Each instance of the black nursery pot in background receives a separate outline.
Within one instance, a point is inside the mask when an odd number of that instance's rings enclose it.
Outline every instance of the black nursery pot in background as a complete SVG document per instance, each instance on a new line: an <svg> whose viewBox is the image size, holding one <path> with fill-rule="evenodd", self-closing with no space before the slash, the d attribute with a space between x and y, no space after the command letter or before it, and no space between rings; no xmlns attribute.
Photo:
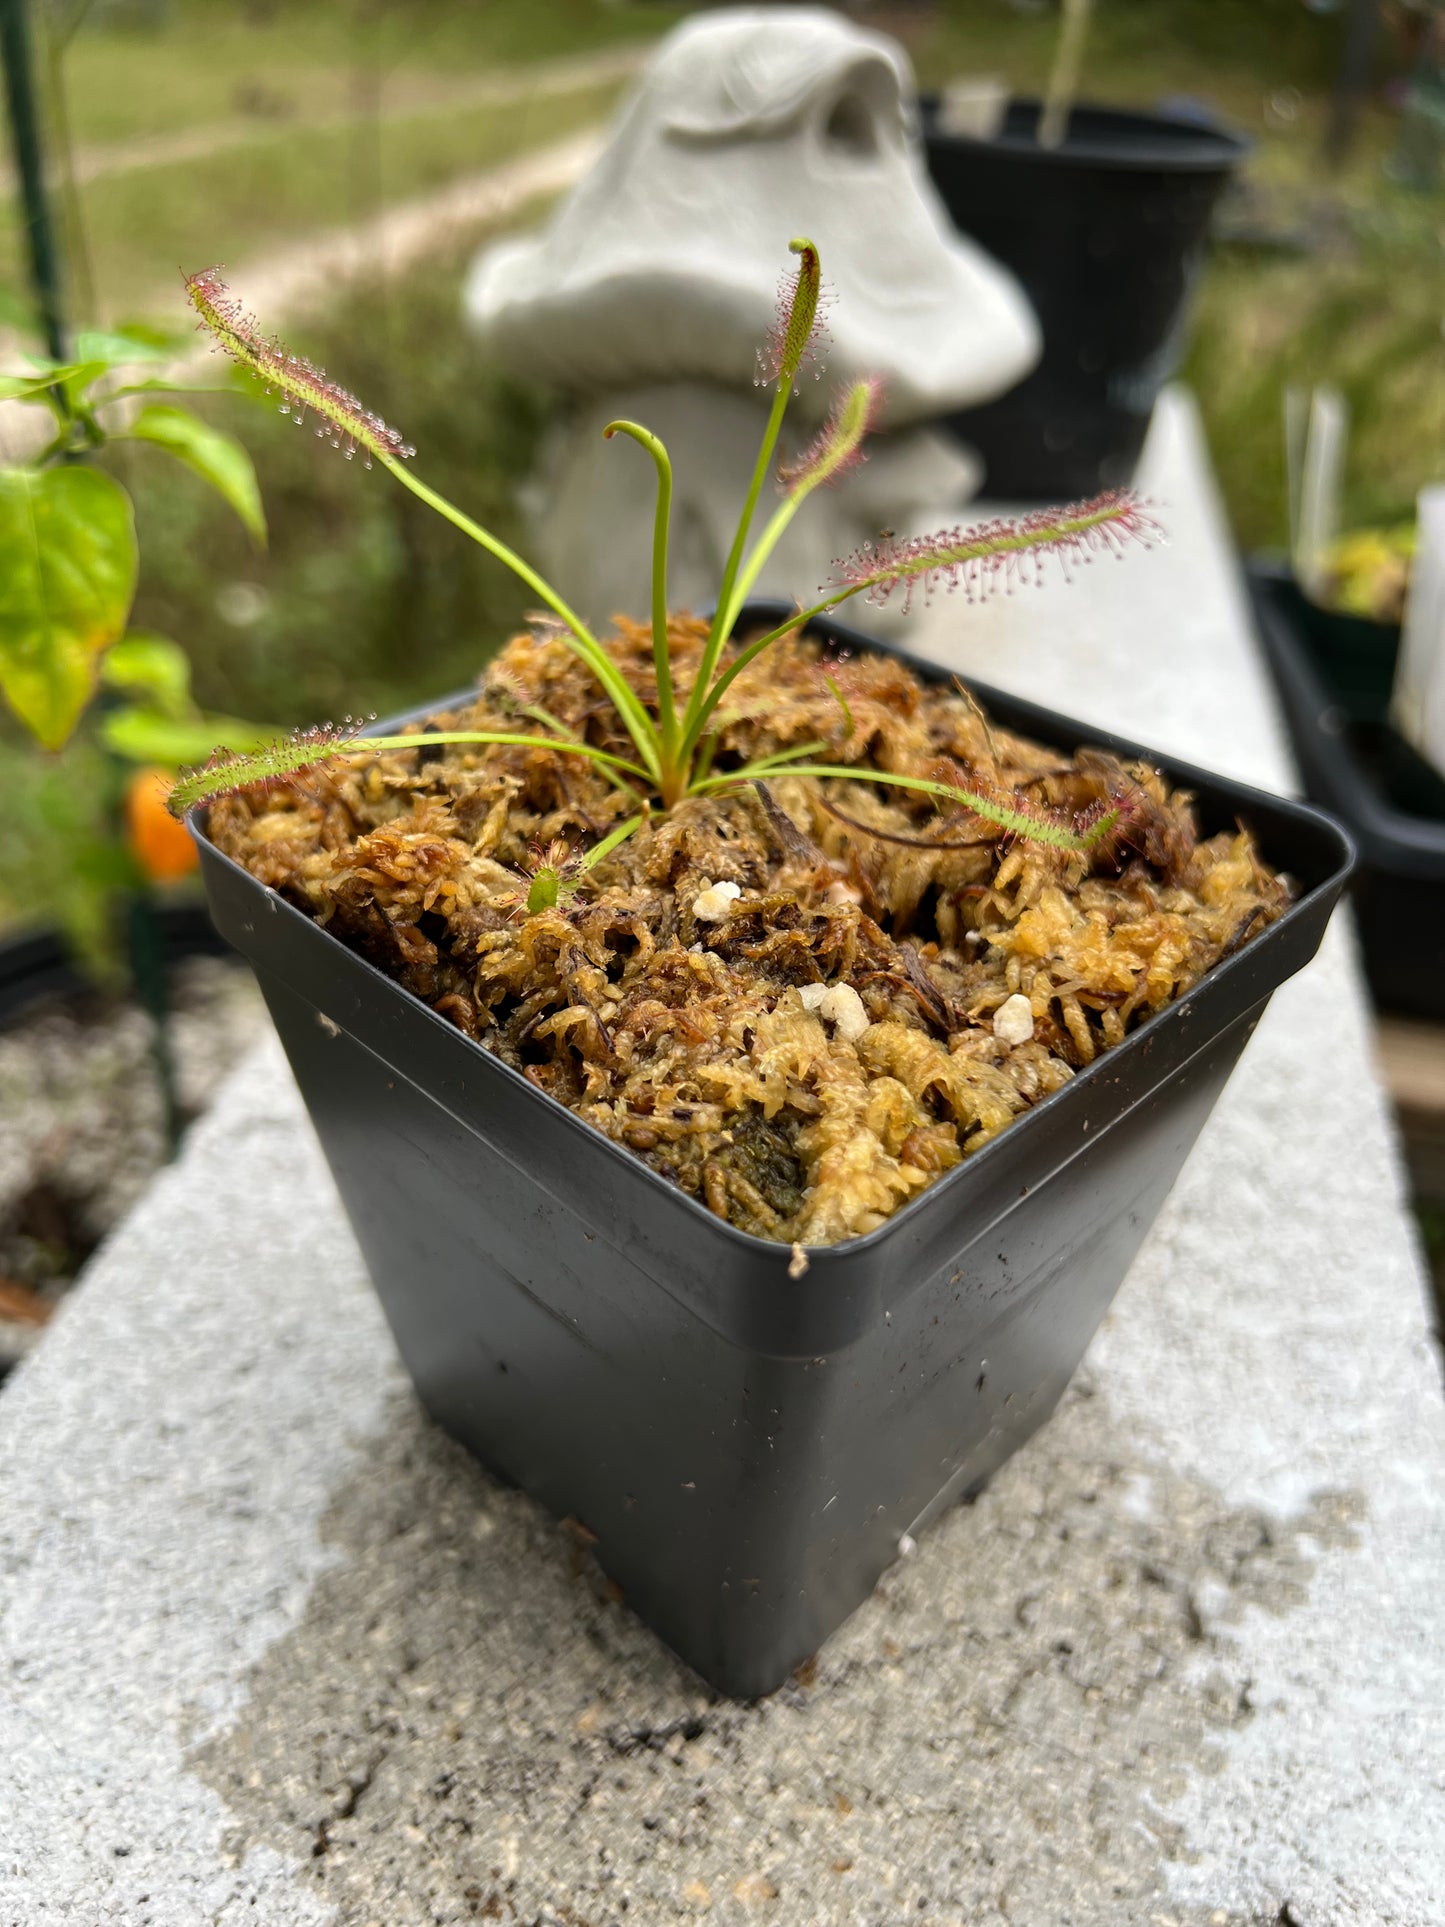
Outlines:
<svg viewBox="0 0 1445 1927"><path fill-rule="evenodd" d="M1000 133L992 141L939 133L936 96L922 102L928 170L956 226L1017 276L1034 307L1045 339L1040 366L999 400L948 418L951 426L984 457L986 493L1005 500L1072 499L1127 484L1133 476L1160 387L1179 360L1193 280L1203 259L1212 207L1248 144L1227 132L1151 115L1084 106L1074 108L1064 144L1047 150L1036 142L1039 102L1013 100Z"/></svg>
<svg viewBox="0 0 1445 1927"><path fill-rule="evenodd" d="M771 1691L865 1599L907 1535L983 1483L1051 1413L1274 988L1312 956L1350 866L1349 842L1326 817L1163 759L982 687L977 692L1000 723L1068 751L1087 741L1150 758L1196 795L1206 834L1249 822L1271 861L1298 880L1298 901L1197 986L865 1238L806 1254L739 1232L588 1126L215 849L193 816L216 925L253 963L402 1354L428 1411L488 1465L596 1535L596 1555L641 1617L718 1689L742 1697ZM879 646L836 623L814 628L854 652ZM778 620L783 605L753 605L742 623ZM926 681L948 681L940 668L902 656Z"/></svg>
<svg viewBox="0 0 1445 1927"><path fill-rule="evenodd" d="M1342 820L1358 847L1359 867L1351 888L1366 972L1374 999L1382 1008L1435 1022L1445 1021L1445 780L1394 728L1387 717L1399 628L1322 609L1304 596L1288 569L1255 560L1248 575L1260 634L1277 686L1307 795Z"/></svg>
<svg viewBox="0 0 1445 1927"><path fill-rule="evenodd" d="M61 932L48 929L30 929L0 941L0 1028L20 1018L32 1005L54 998L74 996L94 988ZM167 968L193 956L225 954L226 945L219 939L204 906L198 902L152 904L149 912L159 952L157 962Z"/></svg>

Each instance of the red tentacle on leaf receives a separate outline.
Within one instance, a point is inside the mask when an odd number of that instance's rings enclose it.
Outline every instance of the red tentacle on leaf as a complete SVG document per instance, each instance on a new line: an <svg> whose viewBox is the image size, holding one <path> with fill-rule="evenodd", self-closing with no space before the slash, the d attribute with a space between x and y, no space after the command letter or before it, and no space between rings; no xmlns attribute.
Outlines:
<svg viewBox="0 0 1445 1927"><path fill-rule="evenodd" d="M907 606L920 582L927 594L942 580L951 591L962 588L968 601L980 601L998 589L1041 582L1046 560L1057 557L1067 575L1070 564L1085 563L1102 554L1118 556L1134 541L1150 547L1163 533L1139 499L1127 491L1114 491L1068 508L1042 510L1016 519L999 519L928 536L896 537L862 548L836 565L835 587L860 592L879 605L901 586Z"/></svg>
<svg viewBox="0 0 1445 1927"><path fill-rule="evenodd" d="M809 240L796 240L790 243L791 251L800 258L796 271L780 280L776 317L758 354L759 380L763 385L791 387L804 367L812 365L818 373L827 342L824 318L832 296L822 285L819 252Z"/></svg>
<svg viewBox="0 0 1445 1927"><path fill-rule="evenodd" d="M366 408L355 396L306 359L289 352L277 338L266 337L230 291L216 267L184 278L187 296L216 347L282 395L282 412L292 413L299 424L309 412L321 418L317 434L327 438L349 459L361 448L368 468L372 457L402 461L415 454L400 432Z"/></svg>
<svg viewBox="0 0 1445 1927"><path fill-rule="evenodd" d="M822 429L794 463L779 469L779 483L785 493L793 496L819 486L834 486L866 459L866 440L877 428L883 405L884 383L876 376L857 381L838 393Z"/></svg>

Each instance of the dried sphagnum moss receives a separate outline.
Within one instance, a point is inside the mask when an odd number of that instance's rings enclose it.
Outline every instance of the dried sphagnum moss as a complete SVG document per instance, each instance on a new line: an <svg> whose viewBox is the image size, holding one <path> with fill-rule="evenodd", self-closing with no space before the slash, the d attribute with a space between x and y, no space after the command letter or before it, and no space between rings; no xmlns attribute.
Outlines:
<svg viewBox="0 0 1445 1927"><path fill-rule="evenodd" d="M927 685L884 655L822 663L815 643L788 637L736 682L717 767L824 738L829 759L1010 793L1069 812L1128 795L1126 840L1082 858L1000 843L995 827L969 815L940 816L928 797L851 782L790 779L689 799L636 832L549 911L526 915L526 865L553 838L587 849L637 807L589 762L547 749L456 746L357 757L282 787L238 793L211 806L215 843L548 1093L742 1230L792 1243L827 1244L867 1232L1282 912L1289 895L1242 831L1199 841L1188 799L1152 772L1091 751L1069 758L993 728L964 692ZM475 704L434 727L506 730L536 707L601 747L627 752L615 715L585 667L542 630L516 638L491 665ZM649 631L623 622L609 649L644 700L655 696ZM687 687L706 631L681 618L669 632L674 676ZM1014 994L1028 998L1034 1035L1010 1046L993 1032L993 1013ZM852 988L820 1000L816 985Z"/></svg>

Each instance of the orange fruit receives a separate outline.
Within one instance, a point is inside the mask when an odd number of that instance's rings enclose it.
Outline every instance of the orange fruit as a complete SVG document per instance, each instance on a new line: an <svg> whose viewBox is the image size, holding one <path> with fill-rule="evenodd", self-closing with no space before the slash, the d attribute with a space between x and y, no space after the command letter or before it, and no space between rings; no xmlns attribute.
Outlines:
<svg viewBox="0 0 1445 1927"><path fill-rule="evenodd" d="M173 775L158 766L137 770L126 787L125 812L130 851L149 880L160 883L175 881L192 873L199 864L195 846L184 826L169 811L168 800L173 783Z"/></svg>

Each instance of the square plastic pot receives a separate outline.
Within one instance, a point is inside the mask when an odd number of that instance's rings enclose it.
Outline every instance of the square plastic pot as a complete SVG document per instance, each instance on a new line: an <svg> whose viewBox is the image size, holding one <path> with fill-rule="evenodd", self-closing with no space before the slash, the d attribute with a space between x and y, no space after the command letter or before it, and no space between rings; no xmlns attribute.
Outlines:
<svg viewBox="0 0 1445 1927"><path fill-rule="evenodd" d="M216 926L253 964L404 1360L428 1411L491 1468L596 1535L596 1556L638 1614L712 1685L736 1697L771 1691L865 1599L907 1535L982 1485L1052 1412L1274 988L1312 956L1351 863L1349 840L1322 814L1210 776L983 687L977 692L1000 723L1068 751L1087 741L1146 756L1195 793L1206 833L1248 821L1271 861L1298 879L1299 901L1199 985L864 1238L814 1252L796 1277L788 1247L740 1233L575 1117L215 849L193 821ZM855 652L880 646L838 624L817 628ZM938 667L903 656L925 680L947 680Z"/></svg>

